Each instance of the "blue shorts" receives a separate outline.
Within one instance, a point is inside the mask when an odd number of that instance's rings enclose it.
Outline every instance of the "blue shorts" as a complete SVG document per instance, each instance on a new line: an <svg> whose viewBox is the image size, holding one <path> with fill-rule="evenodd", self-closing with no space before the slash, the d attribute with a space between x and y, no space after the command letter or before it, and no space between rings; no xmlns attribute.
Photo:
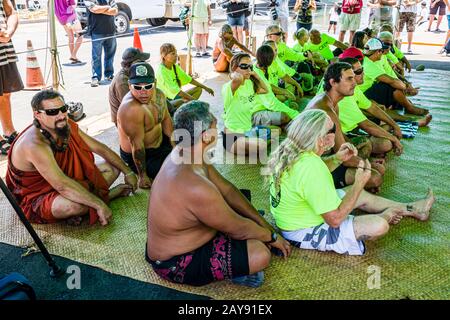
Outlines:
<svg viewBox="0 0 450 320"><path fill-rule="evenodd" d="M233 27L238 26L239 26L243 27L245 22L245 14L240 15L242 16L236 17L227 16L227 20L229 25Z"/></svg>

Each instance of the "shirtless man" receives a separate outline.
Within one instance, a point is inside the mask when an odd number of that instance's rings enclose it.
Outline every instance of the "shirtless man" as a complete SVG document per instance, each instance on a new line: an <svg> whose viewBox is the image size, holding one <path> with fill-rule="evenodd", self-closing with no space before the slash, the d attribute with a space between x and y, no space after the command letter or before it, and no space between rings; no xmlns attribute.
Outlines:
<svg viewBox="0 0 450 320"><path fill-rule="evenodd" d="M218 280L231 279L235 283L255 287L261 285L263 281L262 270L269 265L271 255L268 247L278 248L286 258L290 253L290 245L259 215L257 211L238 189L223 177L208 161L207 156L209 151L215 147L217 137L216 120L209 110L209 104L199 101L191 101L181 106L174 115L175 138L177 145L162 167L154 182L149 201L148 217L147 260L159 276L173 282L201 286ZM183 139L177 138L179 132Z"/></svg>
<svg viewBox="0 0 450 320"><path fill-rule="evenodd" d="M156 90L156 81L153 68L147 63L143 62L132 64L130 71L129 82L130 92L123 99L117 114L120 149L120 153L121 157L134 172L138 174L140 188L150 188L152 182L162 165L165 159L172 149L172 146L170 141L173 130L172 120L167 109L166 98L162 92Z"/></svg>
<svg viewBox="0 0 450 320"><path fill-rule="evenodd" d="M339 119L339 113L338 102L347 96L353 96L356 85L355 75L350 64L339 62L331 65L327 68L324 77L324 86L325 92L318 95L308 103L306 109L321 109L325 111L335 124L336 128L335 139L334 152L338 151L342 144L348 142L342 131ZM372 148L369 140L364 142L364 147L359 148L359 156L355 155L350 160L346 161L332 172L333 179L336 188L341 188L354 183L356 170L361 160L370 156ZM372 162L372 175L366 185L366 189L377 189L383 182L382 176L384 173L384 166L378 163Z"/></svg>
<svg viewBox="0 0 450 320"><path fill-rule="evenodd" d="M137 189L137 177L111 149L81 131L76 123L68 119L68 108L61 94L52 90L42 90L34 96L31 103L34 115L34 123L23 131L14 142L8 157L8 168L6 176L6 182L9 188L15 196L28 219L34 223L51 223L68 219L70 223L79 224L83 216L89 213L91 225L99 220L102 225L106 225L113 215L107 204L110 200L120 196L125 196ZM125 184L121 184L109 190L109 188L117 178L122 171L125 175ZM94 161L93 152L103 158L105 162L97 166Z"/></svg>

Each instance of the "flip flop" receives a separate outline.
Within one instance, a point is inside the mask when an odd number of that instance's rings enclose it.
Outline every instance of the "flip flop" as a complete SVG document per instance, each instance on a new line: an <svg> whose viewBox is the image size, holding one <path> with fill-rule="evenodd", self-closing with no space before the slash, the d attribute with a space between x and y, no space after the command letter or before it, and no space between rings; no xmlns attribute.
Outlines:
<svg viewBox="0 0 450 320"><path fill-rule="evenodd" d="M11 147L7 140L1 140L0 143L0 154L5 155L7 155L10 148Z"/></svg>
<svg viewBox="0 0 450 320"><path fill-rule="evenodd" d="M77 59L72 58L68 59L72 61L71 64L79 64L84 63L82 61Z"/></svg>

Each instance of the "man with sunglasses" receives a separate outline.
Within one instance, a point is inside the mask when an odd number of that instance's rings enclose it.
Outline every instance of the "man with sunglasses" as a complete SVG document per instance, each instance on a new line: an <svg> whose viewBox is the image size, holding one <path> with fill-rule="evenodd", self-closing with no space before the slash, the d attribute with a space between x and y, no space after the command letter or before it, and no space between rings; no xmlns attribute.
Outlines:
<svg viewBox="0 0 450 320"><path fill-rule="evenodd" d="M123 99L117 114L117 125L119 134L120 152L121 157L134 172L138 174L140 188L150 188L152 182L162 165L165 159L172 149L171 141L170 141L173 130L172 120L168 110L165 95L161 93L157 94L156 87L156 81L153 68L147 63L143 62L139 62L132 65L130 69L129 81L129 87L130 91Z"/></svg>
<svg viewBox="0 0 450 320"><path fill-rule="evenodd" d="M320 109L325 111L334 123L336 127L334 148L334 152L338 152L342 145L351 141L343 133L339 117L340 112L339 107L339 102L346 97L354 95L355 88L357 84L354 73L350 64L341 62L337 62L328 66L324 76L324 83L323 87L325 92L317 95L314 99L312 99L306 107L306 109ZM332 173L334 183L336 188L341 188L354 183L355 179L356 170L361 160L368 158L371 154L372 148L370 140L364 139L366 140L358 142L352 141L358 148L358 155L354 154L351 158L338 166ZM372 173L370 178L365 187L376 191L381 185L383 181L384 167L378 163L372 162Z"/></svg>
<svg viewBox="0 0 450 320"><path fill-rule="evenodd" d="M405 109L405 112L415 115L424 116L428 114L428 110L423 108L417 107L412 104L406 96L408 88L402 81L387 74L386 71L376 62L381 60L384 53L389 47L376 38L371 38L366 44L364 51L365 56L363 62L365 72L364 75L364 83L360 85L361 90L363 91L367 98L373 100L382 105L396 109Z"/></svg>
<svg viewBox="0 0 450 320"><path fill-rule="evenodd" d="M108 201L121 196L126 196L137 189L137 178L121 159L109 148L81 131L76 123L69 119L67 112L68 108L61 94L50 89L41 91L34 96L31 102L34 116L34 123L23 131L12 145L8 158L8 167L6 177L6 182L9 188L15 196L28 219L34 223L52 223L65 220L72 224L81 224L82 217L89 214L89 221L92 225L98 220L102 225L106 225L112 217L112 213L108 206ZM125 173L125 183L109 189L121 172ZM95 165L93 152L104 159L103 163Z"/></svg>

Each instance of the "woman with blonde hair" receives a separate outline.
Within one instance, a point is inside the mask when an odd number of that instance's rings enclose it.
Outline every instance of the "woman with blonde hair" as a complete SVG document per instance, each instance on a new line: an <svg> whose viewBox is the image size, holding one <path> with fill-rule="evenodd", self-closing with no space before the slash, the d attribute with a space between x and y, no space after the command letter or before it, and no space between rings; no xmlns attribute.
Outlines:
<svg viewBox="0 0 450 320"><path fill-rule="evenodd" d="M161 63L159 65L156 71L157 86L163 91L170 103L176 110L182 103L193 100L198 100L201 95L203 90L207 91L209 94L214 95L214 91L210 88L201 83L200 83L184 72L182 68L177 64L178 58L177 51L174 45L169 43L164 43L160 48ZM188 84L192 84L194 87L185 91L181 88ZM170 110L172 114L175 110Z"/></svg>
<svg viewBox="0 0 450 320"><path fill-rule="evenodd" d="M324 251L333 251L340 254L361 255L365 253L364 240L375 240L386 234L389 229L389 224L396 224L405 216L410 216L422 221L427 220L432 205L435 199L431 189L425 199L410 203L400 203L364 192L364 187L371 175L371 166L369 161L360 161L356 174L354 184L343 189L335 189L330 171L334 170L343 162L357 154L356 148L348 143L343 144L335 155L322 159L323 153L334 146L336 127L324 110L315 109L305 111L292 121L287 130L287 137L272 154L269 160L271 212L283 237L300 248ZM354 216L350 214L357 208L372 214Z"/></svg>

